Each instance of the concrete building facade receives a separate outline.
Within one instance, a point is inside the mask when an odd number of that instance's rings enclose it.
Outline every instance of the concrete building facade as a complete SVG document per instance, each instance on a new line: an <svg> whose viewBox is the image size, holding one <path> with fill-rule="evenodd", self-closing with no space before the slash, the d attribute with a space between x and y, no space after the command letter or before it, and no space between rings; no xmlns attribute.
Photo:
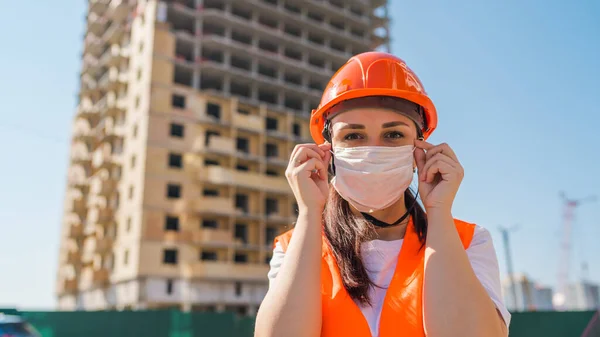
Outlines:
<svg viewBox="0 0 600 337"><path fill-rule="evenodd" d="M600 286L586 281L580 281L568 285L566 297L565 308L567 310L577 311L596 310L600 310Z"/></svg>
<svg viewBox="0 0 600 337"><path fill-rule="evenodd" d="M553 292L551 288L542 286L533 282L526 275L518 274L504 280L502 285L505 302L508 310L513 311L550 311L554 310L552 302ZM513 290L516 297L516 302L513 296Z"/></svg>
<svg viewBox="0 0 600 337"><path fill-rule="evenodd" d="M187 310L234 311L245 315L255 312L267 289L267 274L273 238L294 223L297 207L284 175L289 153L297 143L311 142L307 123L311 109L317 107L328 78L354 54L383 47L389 43L386 0L180 0L89 0L82 63L80 92L73 130L57 281L58 309L76 310L131 309L176 307Z"/></svg>

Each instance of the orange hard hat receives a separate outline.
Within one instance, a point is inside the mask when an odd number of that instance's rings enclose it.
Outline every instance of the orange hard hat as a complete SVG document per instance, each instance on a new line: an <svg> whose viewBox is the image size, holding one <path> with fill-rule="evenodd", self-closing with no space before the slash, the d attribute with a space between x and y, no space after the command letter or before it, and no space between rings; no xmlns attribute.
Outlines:
<svg viewBox="0 0 600 337"><path fill-rule="evenodd" d="M422 84L414 72L406 66L404 61L390 54L382 52L365 52L351 58L333 75L324 91L318 108L311 111L310 128L311 135L316 144L322 144L325 140L322 133L328 112L332 107L344 101L359 98L377 96L384 96L400 98L418 104L423 110L424 125L422 131L424 139L428 138L437 125L437 114L434 104L427 95Z"/></svg>

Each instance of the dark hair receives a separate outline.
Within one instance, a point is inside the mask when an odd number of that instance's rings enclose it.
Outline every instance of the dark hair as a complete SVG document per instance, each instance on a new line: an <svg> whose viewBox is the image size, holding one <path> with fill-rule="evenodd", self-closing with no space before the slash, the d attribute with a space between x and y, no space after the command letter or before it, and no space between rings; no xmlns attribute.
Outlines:
<svg viewBox="0 0 600 337"><path fill-rule="evenodd" d="M325 235L338 266L344 287L352 299L364 305L370 305L371 303L368 293L370 286L378 287L369 278L361 254L361 244L375 238L375 228L364 217L353 213L348 202L340 196L334 188L330 186L330 191L323 218ZM416 232L423 248L427 233L427 218L424 210L416 200L413 193L408 188L404 194L404 202L408 211L412 206L411 214Z"/></svg>

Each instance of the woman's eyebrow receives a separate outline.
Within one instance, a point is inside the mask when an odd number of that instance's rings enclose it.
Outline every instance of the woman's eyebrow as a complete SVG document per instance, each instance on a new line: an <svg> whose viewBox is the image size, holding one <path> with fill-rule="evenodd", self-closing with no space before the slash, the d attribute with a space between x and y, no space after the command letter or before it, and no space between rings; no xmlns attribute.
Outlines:
<svg viewBox="0 0 600 337"><path fill-rule="evenodd" d="M396 121L392 122L389 122L382 124L382 128L388 128L402 125L405 126L410 126L406 123L401 121Z"/></svg>
<svg viewBox="0 0 600 337"><path fill-rule="evenodd" d="M360 124L343 124L339 129L339 130L350 129L365 129L365 126Z"/></svg>

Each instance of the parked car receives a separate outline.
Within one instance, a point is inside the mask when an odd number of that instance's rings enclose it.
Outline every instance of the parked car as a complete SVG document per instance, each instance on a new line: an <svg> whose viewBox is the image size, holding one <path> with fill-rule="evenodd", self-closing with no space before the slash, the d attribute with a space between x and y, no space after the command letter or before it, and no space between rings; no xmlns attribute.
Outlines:
<svg viewBox="0 0 600 337"><path fill-rule="evenodd" d="M0 313L0 336L5 337L41 337L41 334L30 324L21 317L13 315L7 315Z"/></svg>

